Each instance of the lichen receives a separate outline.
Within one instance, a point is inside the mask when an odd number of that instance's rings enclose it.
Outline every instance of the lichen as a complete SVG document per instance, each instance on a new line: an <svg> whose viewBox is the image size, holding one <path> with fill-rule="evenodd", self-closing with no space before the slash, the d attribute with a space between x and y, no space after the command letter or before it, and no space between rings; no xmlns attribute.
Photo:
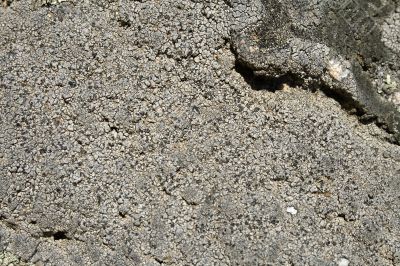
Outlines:
<svg viewBox="0 0 400 266"><path fill-rule="evenodd" d="M6 265L9 266L29 266L34 264L32 264L23 262L17 257L13 254L9 252L5 251L0 251L0 266Z"/></svg>

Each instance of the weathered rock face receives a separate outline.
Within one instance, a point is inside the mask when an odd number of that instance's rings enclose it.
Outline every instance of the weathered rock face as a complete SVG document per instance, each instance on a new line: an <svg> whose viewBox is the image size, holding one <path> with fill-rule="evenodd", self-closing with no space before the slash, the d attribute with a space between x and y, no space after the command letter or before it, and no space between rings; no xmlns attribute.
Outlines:
<svg viewBox="0 0 400 266"><path fill-rule="evenodd" d="M399 75L399 3L388 0L381 10L378 1L355 2L361 6L338 7L327 1L296 0L288 1L197 1L193 0L139 1L27 1L7 0L0 12L0 265L161 265L349 265L396 265L400 263L399 228L400 147L394 143L399 113L395 109ZM374 10L374 27L356 28L346 14L359 10Z"/></svg>
<svg viewBox="0 0 400 266"><path fill-rule="evenodd" d="M399 65L400 58L398 50L397 36L387 37L392 39L391 45L386 45L382 32L383 23L388 16L395 13L398 2L390 1L307 1L259 1L258 20L252 21L244 26L242 20L238 20L240 25L234 32L232 40L236 55L243 71L259 79L271 80L275 78L278 83L289 83L312 89L321 89L337 100L347 109L355 109L358 115L364 120L375 120L394 134L392 141L400 142L400 119L399 106L395 96L398 90L396 84L389 93L391 101L380 96L378 92L386 76L398 78L400 72ZM253 5L248 1L231 1L232 6Z"/></svg>

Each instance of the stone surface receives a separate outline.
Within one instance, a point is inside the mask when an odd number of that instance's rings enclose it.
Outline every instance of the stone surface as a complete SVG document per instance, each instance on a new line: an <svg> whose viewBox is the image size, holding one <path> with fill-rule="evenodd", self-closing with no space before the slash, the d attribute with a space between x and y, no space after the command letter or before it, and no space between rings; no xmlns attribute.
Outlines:
<svg viewBox="0 0 400 266"><path fill-rule="evenodd" d="M356 0L340 1L316 1L312 0L292 1L261 0L260 16L256 22L251 21L244 26L241 20L237 23L241 26L234 30L232 41L240 66L260 78L276 80L280 83L287 82L313 90L319 89L337 100L346 108L354 108L361 119L374 120L395 135L393 141L400 143L400 108L394 96L399 89L397 83L400 71L399 64L400 58L398 36L399 23L398 8L399 1L360 1ZM245 2L251 5L251 1L231 1L233 6L240 6ZM385 87L386 98L379 95L381 86ZM390 76L394 76L396 81L391 81ZM387 84L382 76L386 76Z"/></svg>
<svg viewBox="0 0 400 266"><path fill-rule="evenodd" d="M8 265L270 265L400 265L400 150L396 137L398 132L396 102L399 80L398 1L386 1L387 5L374 15L374 29L351 34L346 17L333 2L312 0L272 1L251 0L81 1L44 1L6 0L0 11L0 264ZM377 8L379 1L362 1L359 8Z"/></svg>

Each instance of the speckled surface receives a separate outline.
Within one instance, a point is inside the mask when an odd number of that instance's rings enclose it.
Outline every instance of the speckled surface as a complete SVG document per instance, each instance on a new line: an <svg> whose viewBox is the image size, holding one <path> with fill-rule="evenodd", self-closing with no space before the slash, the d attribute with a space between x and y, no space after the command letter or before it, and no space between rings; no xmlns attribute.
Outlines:
<svg viewBox="0 0 400 266"><path fill-rule="evenodd" d="M162 1L92 1L38 2L7 0L0 12L0 265L341 265L400 265L400 148L395 142L394 126L390 131L387 121L356 97L359 86L353 77L357 68L345 69L342 62L354 60L351 50L342 51L336 47L335 57L326 61L321 55L324 49L331 50L334 45L324 41L316 25L322 25L320 1L190 1L186 0ZM372 85L370 89L383 105L395 106L399 64L394 59L398 54L398 2L390 1L392 6L379 16L377 27L382 32L379 44L392 63L364 60L369 67L360 72ZM260 36L271 42L274 49L287 45L294 50L306 44L313 48L297 59L284 53L273 54L271 49L253 51L253 57L248 56L252 42ZM309 14L296 25L307 34L314 32L313 38L296 37L291 24L298 15L295 10ZM248 34L260 22L269 25L261 35ZM274 16L274 5L282 5L285 16ZM360 43L349 42L356 52ZM336 95L336 91L347 91L344 97ZM387 92L388 84L395 89Z"/></svg>

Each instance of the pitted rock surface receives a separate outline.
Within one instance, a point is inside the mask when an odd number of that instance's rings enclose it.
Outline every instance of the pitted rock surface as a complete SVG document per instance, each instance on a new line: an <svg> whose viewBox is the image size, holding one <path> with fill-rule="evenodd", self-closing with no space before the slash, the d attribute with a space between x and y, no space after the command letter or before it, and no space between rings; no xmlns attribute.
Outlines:
<svg viewBox="0 0 400 266"><path fill-rule="evenodd" d="M324 1L145 0L55 1L5 0L0 10L0 265L396 265L400 265L400 193L400 148L396 143L396 96L399 81L398 2L386 1L388 5L375 16L376 27L370 35L353 36ZM379 1L363 1L376 6Z"/></svg>

